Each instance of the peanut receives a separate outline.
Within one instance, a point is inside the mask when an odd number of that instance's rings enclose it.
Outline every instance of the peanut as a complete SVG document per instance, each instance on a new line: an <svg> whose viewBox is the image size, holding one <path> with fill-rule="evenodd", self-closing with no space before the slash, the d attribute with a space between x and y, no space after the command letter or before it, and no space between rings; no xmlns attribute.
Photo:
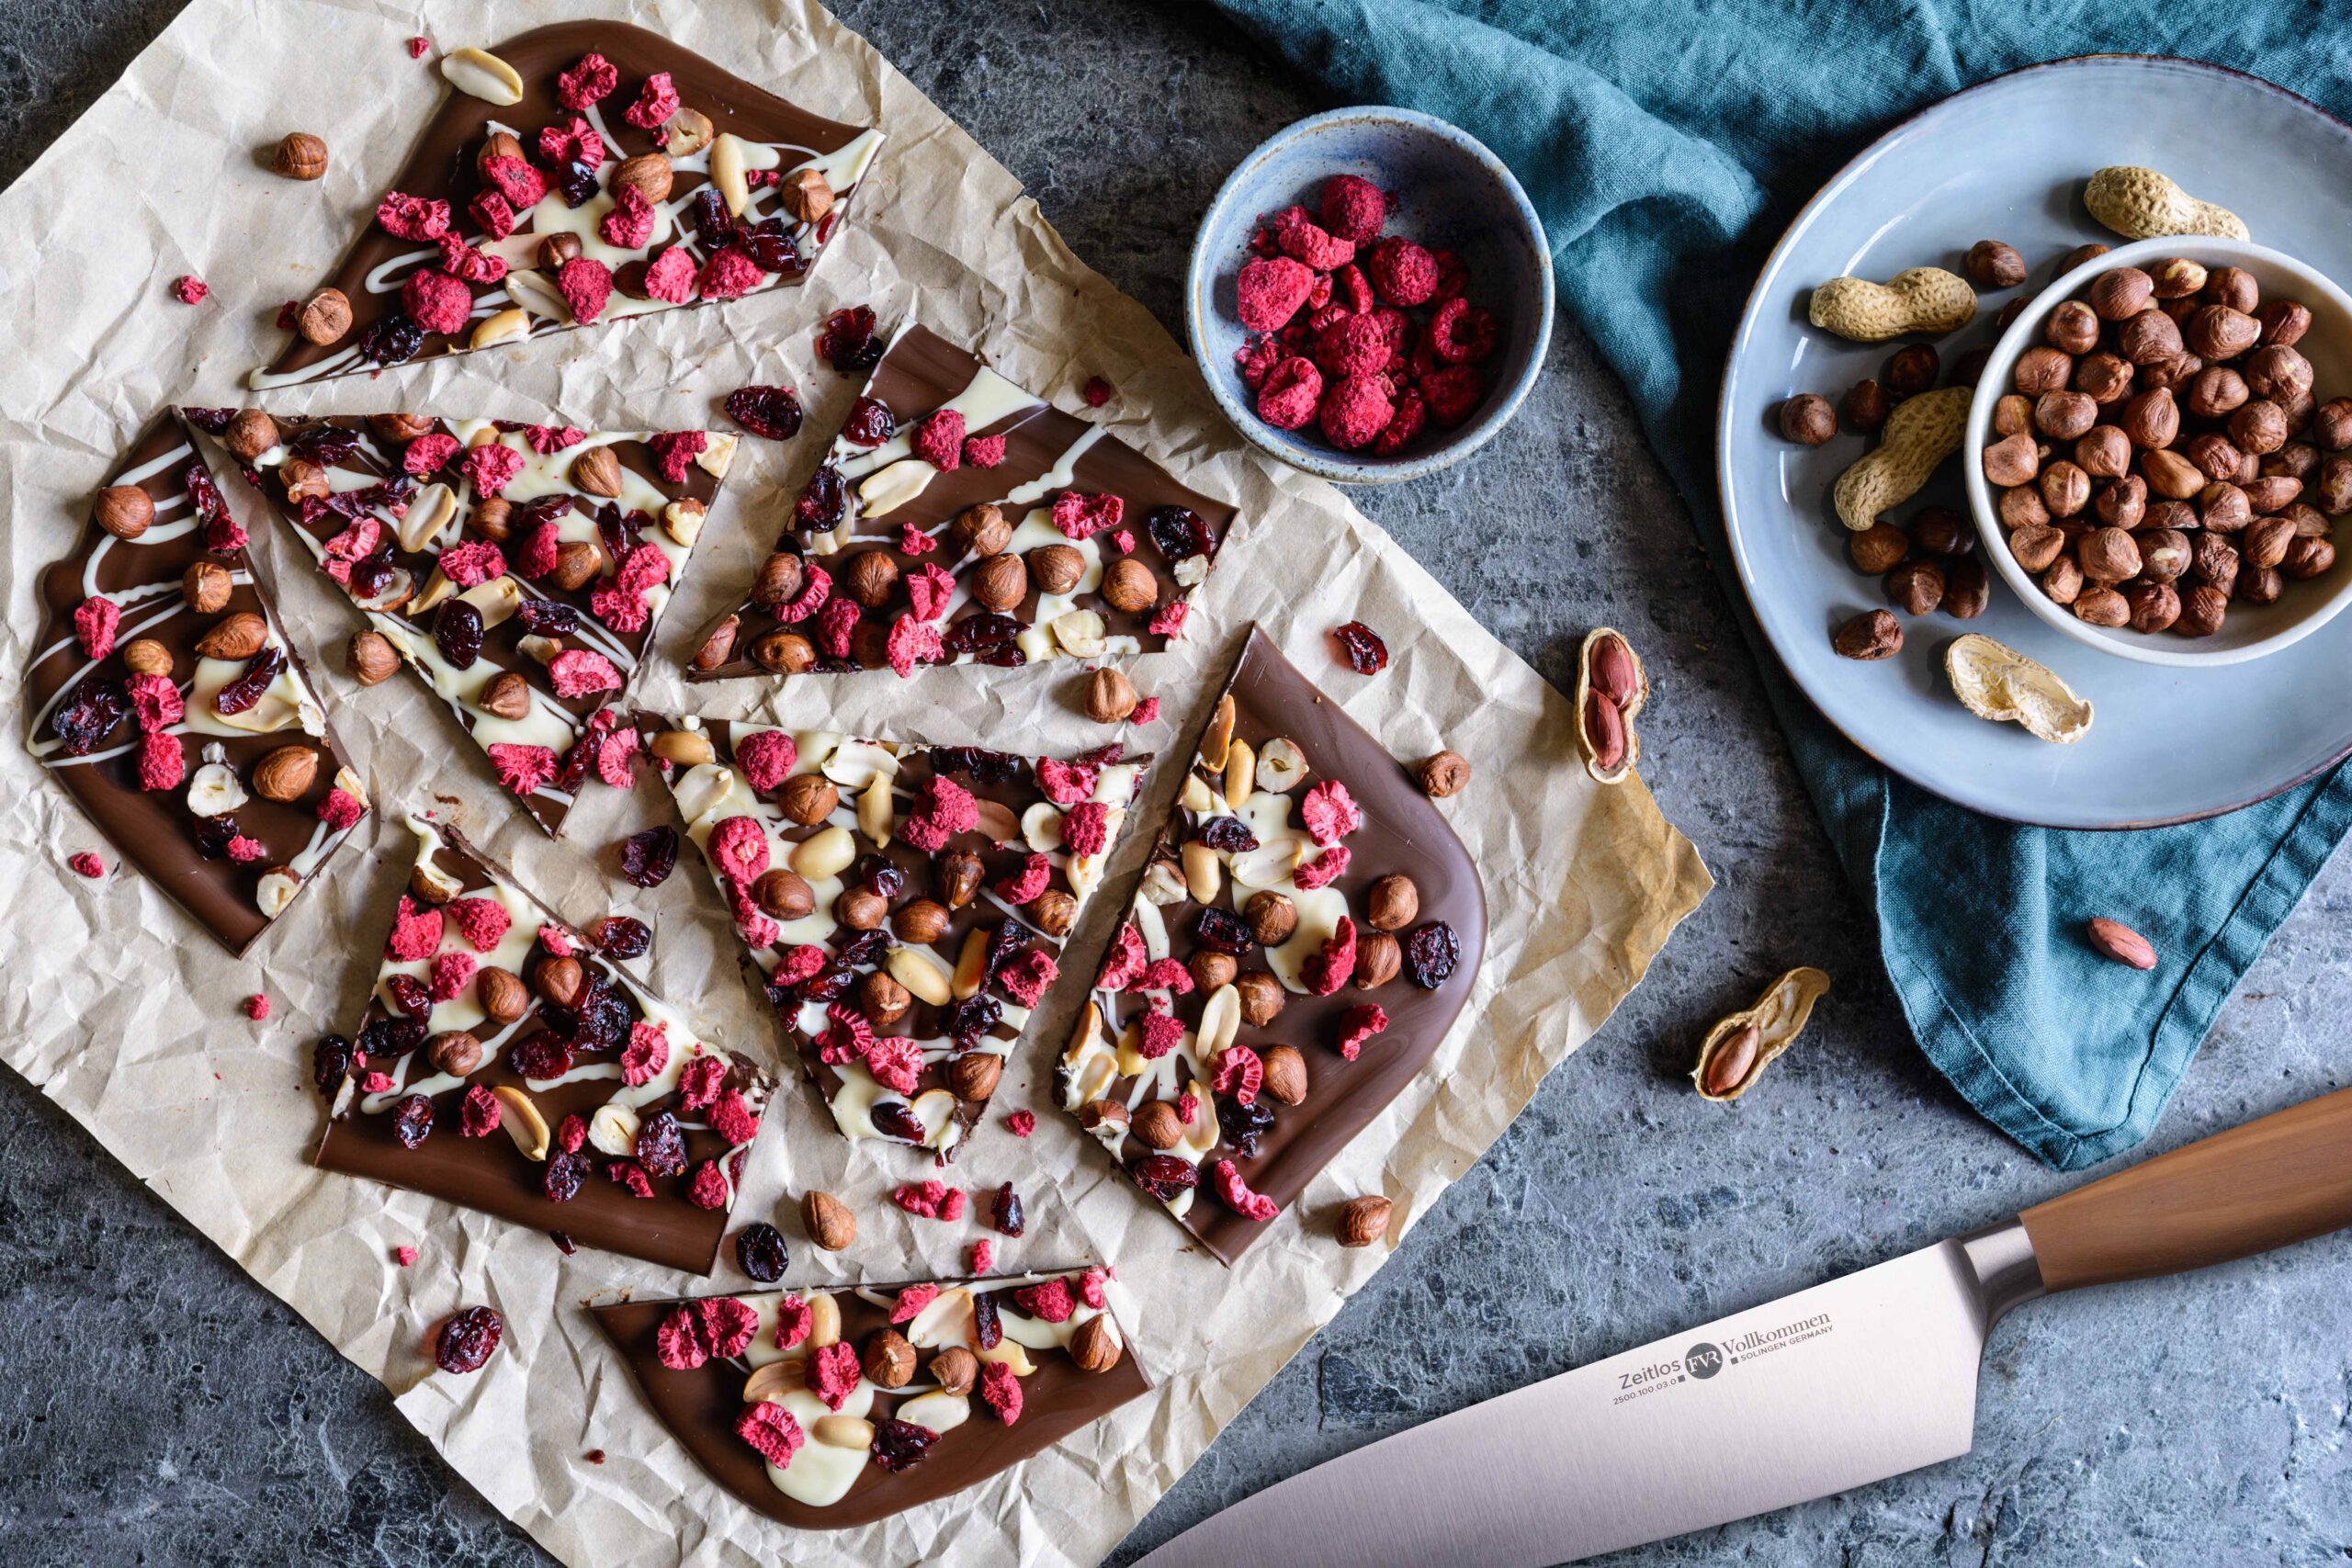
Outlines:
<svg viewBox="0 0 2352 1568"><path fill-rule="evenodd" d="M2093 173L2083 193L2086 206L2098 221L2120 234L2135 239L2177 235L2215 236L2245 241L2251 237L2245 222L2224 208L2195 198L2162 173L2141 166L2109 166Z"/></svg>
<svg viewBox="0 0 2352 1568"><path fill-rule="evenodd" d="M1835 486L1834 503L1847 528L1859 532L1871 527L1882 514L1895 508L1920 491L1935 468L1958 450L1973 393L1970 388L1951 388L1914 397L1898 405L1888 419L1880 445L1847 469Z"/></svg>
<svg viewBox="0 0 2352 1568"><path fill-rule="evenodd" d="M1963 277L1940 268L1925 266L1906 269L1883 285L1850 276L1835 278L1813 290L1809 313L1813 325L1857 342L1879 342L1908 333L1943 333L1956 330L1973 319L1976 307L1975 293Z"/></svg>

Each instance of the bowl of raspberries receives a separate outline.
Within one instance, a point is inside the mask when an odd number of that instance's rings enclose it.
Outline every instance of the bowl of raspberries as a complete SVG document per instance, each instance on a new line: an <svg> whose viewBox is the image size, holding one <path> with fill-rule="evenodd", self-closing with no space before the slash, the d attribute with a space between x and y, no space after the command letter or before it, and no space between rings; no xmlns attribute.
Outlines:
<svg viewBox="0 0 2352 1568"><path fill-rule="evenodd" d="M1548 244L1534 209L1508 168L1476 139L1434 117L1397 107L1363 107L1334 110L1295 123L1255 149L1228 177L1210 205L1191 255L1186 308L1193 349L1220 409L1250 444L1296 468L1340 483L1384 483L1419 477L1462 460L1506 424L1542 369L1555 308Z"/></svg>

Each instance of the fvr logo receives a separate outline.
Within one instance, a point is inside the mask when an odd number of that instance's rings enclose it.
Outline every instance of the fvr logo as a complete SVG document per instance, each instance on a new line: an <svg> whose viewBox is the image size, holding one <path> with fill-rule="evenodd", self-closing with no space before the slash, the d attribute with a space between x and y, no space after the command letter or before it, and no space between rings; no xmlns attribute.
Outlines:
<svg viewBox="0 0 2352 1568"><path fill-rule="evenodd" d="M1698 1342L1684 1353L1683 1361L1689 1377L1703 1380L1711 1378L1722 1370L1725 1363L1723 1351L1712 1343Z"/></svg>

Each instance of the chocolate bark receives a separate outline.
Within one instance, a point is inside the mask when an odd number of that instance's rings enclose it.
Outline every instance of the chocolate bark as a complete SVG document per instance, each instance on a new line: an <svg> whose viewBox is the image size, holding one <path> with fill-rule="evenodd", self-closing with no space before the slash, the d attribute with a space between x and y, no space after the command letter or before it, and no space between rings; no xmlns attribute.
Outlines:
<svg viewBox="0 0 2352 1568"><path fill-rule="evenodd" d="M1060 944L1097 886L1150 757L1123 759L1115 746L1069 762L964 748L924 747L732 722L638 715L638 724L751 954L750 962L842 1134L929 1148L952 1161L983 1114L1002 1064L1021 1040L1030 1011L1057 977ZM1073 828L1097 847L1074 853L1068 838Z"/></svg>
<svg viewBox="0 0 2352 1568"><path fill-rule="evenodd" d="M408 666L435 692L484 751L500 781L543 829L555 835L589 779L626 780L628 737L614 743L612 706L633 682L730 463L736 438L720 432L591 432L498 422L425 420L405 415L287 417L256 436L214 410L204 416L229 439L276 437L240 468ZM491 458L515 470L503 479L484 466Z"/></svg>
<svg viewBox="0 0 2352 1568"><path fill-rule="evenodd" d="M680 1371L663 1363L661 1327L687 1303L626 1302L593 1308L657 1416L708 1473L751 1507L795 1529L829 1529L859 1526L959 1492L1010 1468L1147 1392L1150 1382L1120 1332L1091 1331L1117 1344L1116 1360L1102 1371L1084 1371L1069 1347L1085 1323L1099 1316L1118 1329L1117 1317L1077 1300L1071 1316L1056 1325L1021 1310L1014 1292L1058 1280L1077 1297L1091 1270L945 1284L929 1308L896 1327L916 1351L913 1381L890 1391L862 1376L839 1413L876 1424L955 1412L932 1368L938 1349L962 1346L985 1361L1018 1349L1035 1370L1018 1376L1022 1409L1012 1425L1002 1425L976 1385L962 1400L967 1418L940 1433L916 1462L894 1472L865 1450L826 1442L813 1429L834 1411L790 1372L763 1370L810 1355L812 1341L803 1338L787 1353L775 1347L782 1292L736 1296L758 1313L757 1331L744 1352ZM804 1438L780 1472L736 1434L751 1377L762 1374ZM840 1315L840 1341L864 1350L871 1336L889 1328L892 1307L907 1286L830 1292ZM957 1293L986 1295L1001 1337L985 1349L978 1312ZM846 1490L831 1502L803 1500L831 1495L846 1481Z"/></svg>
<svg viewBox="0 0 2352 1568"><path fill-rule="evenodd" d="M1440 814L1399 763L1252 629L1225 697L1213 715L1178 805L1063 1055L1057 1075L1062 1102L1213 1254L1230 1264L1268 1227L1219 1193L1216 1169L1228 1160L1248 1190L1289 1210L1315 1176L1428 1064L1468 997L1485 947L1487 912L1475 865ZM1262 892L1287 899L1296 925L1271 949L1250 932L1250 901ZM1405 952L1390 977L1349 959L1331 940L1351 931L1360 955L1374 944L1376 918ZM1329 784L1344 786L1361 822L1331 833ZM1418 905L1400 924L1396 884L1375 904L1374 885L1391 875L1409 879ZM1255 781L1243 800L1226 799L1237 778L1243 746ZM1246 998L1279 999L1279 1010L1252 1022ZM1306 767L1269 770L1287 739ZM1453 953L1441 980L1428 960L1443 955L1450 932ZM1300 1103L1283 1103L1277 1092L1304 1080ZM1278 1045L1299 1052L1296 1065L1268 1057ZM1205 904L1193 896L1204 876L1216 886ZM1203 979L1222 960L1232 964L1231 977ZM1148 1132L1173 1134L1171 1147L1150 1144ZM1185 1096L1195 1100L1189 1123L1180 1112Z"/></svg>
<svg viewBox="0 0 2352 1568"><path fill-rule="evenodd" d="M41 574L42 628L25 678L29 747L119 852L232 952L243 955L321 873L367 807L366 792L329 728L303 666L286 637L266 584L176 410L153 423L107 483L145 495L153 518L135 538L118 537L98 525L96 506L73 551ZM237 658L200 656L196 644L238 617L258 617L266 632L259 652ZM74 616L86 604L93 621L119 612L104 657L92 660ZM243 701L235 683L267 661L277 666L258 701L227 715ZM173 719L153 705L166 680L182 712ZM187 574L200 567L220 574L192 600ZM169 667L140 674L127 663L133 644L142 663L165 657ZM130 697L143 686L152 695L144 711Z"/></svg>
<svg viewBox="0 0 2352 1568"><path fill-rule="evenodd" d="M881 139L880 132L821 118L737 78L654 33L618 23L584 20L533 29L490 51L521 78L521 101L498 105L457 89L447 95L387 192L447 206L447 231L507 268L497 279L479 260L456 261L471 298L469 316L455 333L418 326L403 291L413 272L454 276L435 239L400 237L375 217L327 282L348 302L349 326L324 344L299 336L248 384L258 390L559 332L579 324L541 246L559 231L575 236L582 257L608 273L612 291L596 321L803 281L842 222ZM650 203L651 231L637 244L616 243L599 231L616 203L616 175L626 159L663 156L669 189ZM546 194L511 212L513 231L501 238L476 199L500 188L483 171L485 143L500 130L514 138L527 169L518 178ZM628 114L657 76L666 76L685 113L707 118L711 141L687 152L700 130L678 116L651 128L631 124ZM564 104L562 77L593 52L614 68L614 86L582 113ZM783 209L783 178L806 168L823 174L831 208L814 222L797 220ZM573 168L575 146L551 155L539 145L542 131L566 127L578 116L601 138L602 159L594 169ZM651 297L646 273L672 250L690 263L684 301ZM729 283L712 272L710 260L722 251L752 268ZM464 68L445 60L444 75Z"/></svg>
<svg viewBox="0 0 2352 1568"><path fill-rule="evenodd" d="M364 1176L661 1265L709 1273L773 1081L748 1058L696 1039L680 1012L568 930L450 829L412 816L419 856L346 1070L337 1072L333 1042L322 1047L321 1087L333 1109L315 1162L322 1168ZM401 981L431 986L436 961L455 954L472 962L472 973L420 1017L404 1010ZM486 899L512 921L485 949L474 943L495 926L468 925L467 899ZM503 1026L491 1016L494 971L518 983L513 994L524 1011ZM458 1032L480 1046L474 1066L433 1057L434 1046ZM586 988L560 1008L551 963L575 961ZM412 1147L399 1134L417 1096L430 1103L430 1131ZM499 1126L482 1131L467 1118L469 1095L480 1108L482 1090L500 1104ZM429 958L398 959L396 952L421 950L436 910L442 926ZM527 1110L545 1125L535 1135Z"/></svg>
<svg viewBox="0 0 2352 1568"><path fill-rule="evenodd" d="M1052 408L924 327L903 325L789 517L754 596L723 624L724 656L697 658L689 679L891 668L903 675L929 662L1027 664L1055 659L1096 660L1163 649L1181 636L1191 603L1233 523L1236 510L1194 491L1101 428ZM947 410L964 422L952 468L914 454L926 446L944 458L952 446L922 435L923 423ZM1046 592L1058 568L1074 574L1067 592ZM1122 602L1106 593L1106 574L1117 572ZM992 508L998 520L983 529L979 508ZM1001 460L981 448L1002 441Z"/></svg>

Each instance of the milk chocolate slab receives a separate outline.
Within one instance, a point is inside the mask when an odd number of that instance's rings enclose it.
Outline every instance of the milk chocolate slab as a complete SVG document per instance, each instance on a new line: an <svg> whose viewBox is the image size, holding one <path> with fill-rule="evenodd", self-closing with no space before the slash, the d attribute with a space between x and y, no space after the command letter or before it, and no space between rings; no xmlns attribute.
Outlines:
<svg viewBox="0 0 2352 1568"><path fill-rule="evenodd" d="M322 1168L363 1176L668 1267L710 1272L773 1083L750 1059L696 1037L684 1015L563 925L449 828L411 816L419 848L363 1021L346 1044L322 1043L317 1076L332 1113L315 1160Z"/></svg>
<svg viewBox="0 0 2352 1568"><path fill-rule="evenodd" d="M1150 758L1125 759L1115 745L1078 760L1035 759L986 750L880 741L735 722L639 715L639 725L794 1047L843 1136L926 1148L951 1161L968 1140L1034 1009L1058 975L1057 955L1102 874Z"/></svg>
<svg viewBox="0 0 2352 1568"><path fill-rule="evenodd" d="M628 739L605 710L631 686L732 458L736 437L720 432L609 432L404 415L297 417L198 411L317 562L481 748L500 782L544 829L555 835L589 779L626 782Z"/></svg>
<svg viewBox="0 0 2352 1568"><path fill-rule="evenodd" d="M330 728L300 659L289 645L245 540L175 410L153 423L114 472L73 550L45 570L39 582L43 625L24 680L29 748L117 850L233 953L243 955L322 872L367 807L367 795ZM132 538L99 525L101 508L147 520Z"/></svg>
<svg viewBox="0 0 2352 1568"><path fill-rule="evenodd" d="M378 213L326 283L348 303L348 325L323 343L300 335L248 384L258 391L801 283L840 229L882 139L880 131L823 119L722 71L655 33L609 21L582 21L533 29L489 51L521 80L520 101L491 102L464 88L486 83L457 51L442 65L453 83L406 164L379 193L390 213ZM805 222L787 209L787 195L807 170L822 178L826 209ZM676 94L676 112L655 119L652 95L665 85ZM650 199L615 215L629 186ZM592 54L610 67L609 85L594 64L581 65ZM403 211L398 197L440 206ZM573 257L567 276L550 241ZM516 162L486 168L499 155Z"/></svg>
<svg viewBox="0 0 2352 1568"><path fill-rule="evenodd" d="M1147 1392L1151 1386L1114 1314L1117 1288L1097 1269L1053 1274L864 1288L801 1295L775 1292L690 1302L627 1302L593 1308L659 1417L708 1473L750 1506L789 1527L824 1530L865 1524L965 1490L1001 1472ZM842 1402L837 1409L812 1389L808 1372L820 1339L866 1353L876 1335L897 1333L911 1350L912 1378L890 1389L864 1375L831 1385ZM987 1382L948 1393L962 1379L936 1358L950 1348L968 1352L980 1366L1009 1364L1022 1401L1009 1425L985 1395ZM800 1435L785 1467L775 1467L737 1432L753 1404L778 1404L790 1427L772 1411L748 1419ZM787 1349L777 1346L779 1324L797 1328L805 1309L812 1329Z"/></svg>
<svg viewBox="0 0 2352 1568"><path fill-rule="evenodd" d="M722 625L723 649L707 644L689 679L891 668L903 677L923 664L976 662L1012 667L1060 660L1100 660L1161 649L1181 637L1193 592L1207 575L1235 518L1235 509L1196 492L1101 428L1049 406L925 327L904 323L794 509L750 601Z"/></svg>
<svg viewBox="0 0 2352 1568"><path fill-rule="evenodd" d="M1253 1193L1287 1211L1315 1176L1427 1065L1467 998L1486 945L1487 910L1476 871L1464 848L1406 770L1252 628L1233 679L1204 732L1182 795L1057 1067L1060 1098L1140 1185L1222 1260L1233 1263L1269 1225L1243 1212ZM1258 940L1281 929L1281 899L1295 923L1279 942ZM1279 1046L1297 1052L1296 1063L1268 1055ZM1297 1104L1279 1097L1303 1084Z"/></svg>

